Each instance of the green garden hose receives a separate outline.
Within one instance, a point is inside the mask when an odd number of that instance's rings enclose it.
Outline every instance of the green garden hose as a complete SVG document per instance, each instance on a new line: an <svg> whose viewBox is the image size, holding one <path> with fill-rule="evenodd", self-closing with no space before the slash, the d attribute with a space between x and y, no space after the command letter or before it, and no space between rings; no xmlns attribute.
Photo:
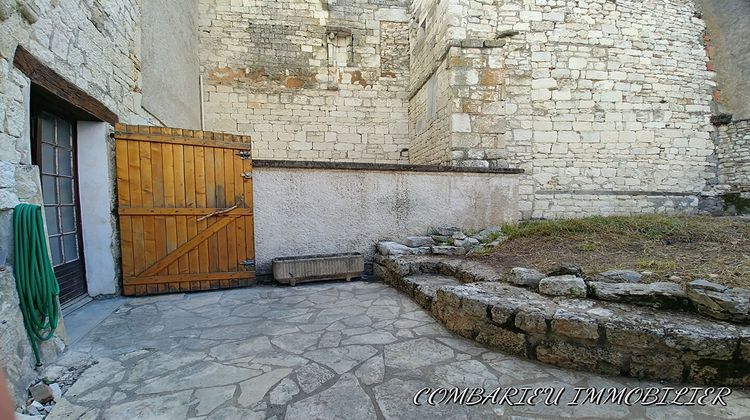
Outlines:
<svg viewBox="0 0 750 420"><path fill-rule="evenodd" d="M37 340L44 341L49 340L53 336L58 325L59 315L59 306L58 302L59 288L48 254L41 207L36 205L21 204L16 206L13 217L14 237L14 271L24 323L33 350L37 366L41 365L41 360Z"/></svg>

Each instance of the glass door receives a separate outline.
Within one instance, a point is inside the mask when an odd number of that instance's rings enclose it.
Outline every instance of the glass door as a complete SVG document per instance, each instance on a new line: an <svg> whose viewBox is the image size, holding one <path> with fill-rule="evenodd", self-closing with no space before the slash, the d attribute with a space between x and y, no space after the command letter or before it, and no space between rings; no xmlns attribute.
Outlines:
<svg viewBox="0 0 750 420"><path fill-rule="evenodd" d="M86 293L85 269L80 224L80 216L77 187L75 123L46 112L39 112L35 119L34 129L36 150L35 163L40 167L45 216L53 266L60 286L60 301L64 304Z"/></svg>

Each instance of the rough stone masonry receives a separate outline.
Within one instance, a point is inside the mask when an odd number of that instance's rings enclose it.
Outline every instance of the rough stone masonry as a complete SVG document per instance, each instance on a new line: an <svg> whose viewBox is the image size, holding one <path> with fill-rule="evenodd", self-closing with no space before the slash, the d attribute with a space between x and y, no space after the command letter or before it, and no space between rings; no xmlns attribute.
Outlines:
<svg viewBox="0 0 750 420"><path fill-rule="evenodd" d="M705 24L698 4L683 0L589 0L498 0L492 1L444 0L325 2L236 0L201 3L201 63L204 76L208 128L253 134L258 158L398 162L488 167L521 167L527 172L521 177L520 202L523 217L566 217L597 214L623 214L705 210L722 191L738 190L736 181L718 168L721 162L736 168L733 144L742 135L725 130L720 142L710 121L720 98L709 58ZM739 5L732 13L750 13ZM745 175L739 189L749 188Z"/></svg>
<svg viewBox="0 0 750 420"><path fill-rule="evenodd" d="M0 130L0 368L5 369L14 395L21 403L27 387L35 376L33 355L23 325L13 272L12 209L19 203L43 203L38 167L32 164L32 148L30 133L32 87L29 78L13 64L17 46L22 46L47 67L100 102L118 116L122 123L159 125L170 120L156 106L147 107L143 98L141 59L145 49L160 47L149 44L142 46L140 40L142 16L140 2L135 0L0 0ZM55 337L42 348L44 362L51 362L64 346L65 332L61 324ZM178 7L161 5L161 10L170 10L172 15L178 16L190 7L190 2L184 2ZM113 141L105 135L100 140L113 149ZM113 156L110 152L110 168L114 167ZM177 105L166 103L171 109ZM110 184L102 188L114 188Z"/></svg>

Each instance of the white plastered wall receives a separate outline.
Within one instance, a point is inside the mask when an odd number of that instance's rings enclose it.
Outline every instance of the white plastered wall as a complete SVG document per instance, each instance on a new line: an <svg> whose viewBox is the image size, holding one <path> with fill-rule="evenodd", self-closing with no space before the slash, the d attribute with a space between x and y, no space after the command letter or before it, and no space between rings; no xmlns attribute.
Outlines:
<svg viewBox="0 0 750 420"><path fill-rule="evenodd" d="M107 139L109 131L107 123L80 121L78 125L78 155L79 193L84 251L88 293L92 296L112 294L117 293L117 274L113 249L115 237L112 215L114 205L110 167L111 163Z"/></svg>

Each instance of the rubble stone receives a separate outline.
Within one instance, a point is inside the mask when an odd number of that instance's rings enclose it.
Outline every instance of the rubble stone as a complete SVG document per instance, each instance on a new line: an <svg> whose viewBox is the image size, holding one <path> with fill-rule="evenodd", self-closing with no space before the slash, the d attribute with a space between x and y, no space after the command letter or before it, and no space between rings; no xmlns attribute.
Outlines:
<svg viewBox="0 0 750 420"><path fill-rule="evenodd" d="M562 263L555 269L546 275L549 277L562 276L566 275L570 275L578 277L583 277L583 270L579 265L571 263Z"/></svg>
<svg viewBox="0 0 750 420"><path fill-rule="evenodd" d="M541 279L538 286L540 293L555 296L578 297L586 297L586 285L583 279L574 275L559 275L557 276L551 276Z"/></svg>
<svg viewBox="0 0 750 420"><path fill-rule="evenodd" d="M736 322L750 323L750 290L739 288L728 288L724 286L704 280L696 280L688 284L686 288L688 298L698 312L704 315L717 319L728 320Z"/></svg>
<svg viewBox="0 0 750 420"><path fill-rule="evenodd" d="M44 404L53 400L54 396L52 389L46 383L40 382L29 388L29 392L32 399L40 403Z"/></svg>
<svg viewBox="0 0 750 420"><path fill-rule="evenodd" d="M438 255L447 255L449 256L464 255L466 251L464 247L454 246L433 245L431 248L432 253Z"/></svg>
<svg viewBox="0 0 750 420"><path fill-rule="evenodd" d="M608 282L617 283L621 282L628 283L636 283L640 282L643 276L642 274L636 271L630 270L610 270L600 273L592 278L593 281Z"/></svg>
<svg viewBox="0 0 750 420"><path fill-rule="evenodd" d="M680 285L670 282L659 282L647 284L619 283L591 282L589 284L592 295L595 298L608 301L630 303L638 305L649 306L660 308L682 308L686 307L687 301L687 296Z"/></svg>
<svg viewBox="0 0 750 420"><path fill-rule="evenodd" d="M694 383L732 386L750 383L750 326L710 320L695 314L657 309L685 299L678 287L655 284L592 282L593 290L606 291L613 300L623 300L614 296L616 291L627 299L637 299L648 302L650 306L564 296L549 297L525 288L504 283L502 276L493 276L484 264L434 256L387 257L390 262L380 261L384 272L392 271L393 275L383 278L390 284L412 297L450 330L459 335L485 344L501 351L564 367L614 375L621 374L652 380L683 381L683 372L689 372L689 380ZM569 282L585 289L585 285L580 277L569 275L541 279L540 289L545 289L545 283L555 283L555 290L567 291L564 285ZM405 271L420 273L416 276L405 276L404 281L392 280ZM446 273L458 279L475 279L472 283L458 285ZM424 293L433 296L431 300L419 297L418 288L424 288ZM729 366L718 370L716 366Z"/></svg>
<svg viewBox="0 0 750 420"><path fill-rule="evenodd" d="M513 283L517 285L535 288L538 287L539 283L546 275L536 270L520 267L516 267L511 269L511 273L513 276Z"/></svg>
<svg viewBox="0 0 750 420"><path fill-rule="evenodd" d="M433 238L429 236L409 236L404 239L403 244L408 247L421 247L435 244Z"/></svg>

